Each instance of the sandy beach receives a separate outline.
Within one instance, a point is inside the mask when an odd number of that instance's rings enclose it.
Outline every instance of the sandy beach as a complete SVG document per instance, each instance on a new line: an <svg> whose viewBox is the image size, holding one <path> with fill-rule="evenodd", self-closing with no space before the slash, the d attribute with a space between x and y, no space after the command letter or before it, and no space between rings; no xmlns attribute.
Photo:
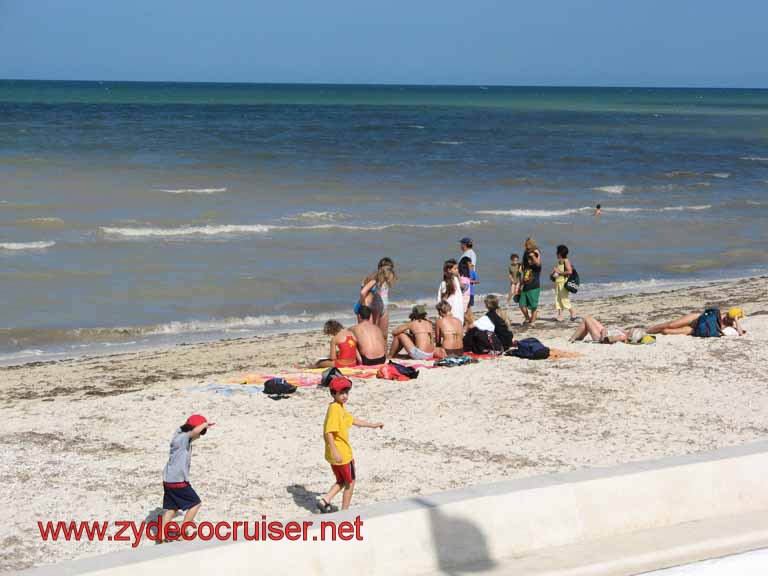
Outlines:
<svg viewBox="0 0 768 576"><path fill-rule="evenodd" d="M582 353L581 358L534 362L505 357L457 368L422 370L419 379L406 383L377 380L355 380L348 407L352 415L385 422L383 430L354 429L351 436L359 475L352 507L497 480L702 451L751 441L768 435L768 378L763 371L768 362L768 277L675 291L575 302L579 312L619 326L646 325L710 306L741 305L747 314L744 337L704 339L660 336L655 346L568 344L574 325L554 323L552 308L542 310L543 323L525 331L515 326L516 336L533 335L552 347ZM288 519L314 513L314 500L330 486L332 477L324 458L320 427L330 398L326 389L301 388L290 398L278 401L242 390L227 395L204 389L209 383L226 381L243 373L277 371L321 356L327 349L326 338L317 332L176 346L172 349L3 367L0 394L0 480L4 488L0 501L7 518L0 532L0 570L11 570L128 548L129 543L41 542L36 522L51 520L145 520L162 502L161 475L173 431L192 413L202 413L219 424L193 447L192 480L204 503L198 520Z"/></svg>

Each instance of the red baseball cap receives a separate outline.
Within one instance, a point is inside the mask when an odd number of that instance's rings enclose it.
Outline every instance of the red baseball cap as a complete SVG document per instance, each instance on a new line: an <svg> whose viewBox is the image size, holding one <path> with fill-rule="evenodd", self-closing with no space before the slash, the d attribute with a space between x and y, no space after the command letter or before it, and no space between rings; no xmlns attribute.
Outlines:
<svg viewBox="0 0 768 576"><path fill-rule="evenodd" d="M208 422L206 418L202 415L198 414L193 414L187 419L186 424L195 427ZM210 427L215 425L215 423L208 423L209 428Z"/></svg>
<svg viewBox="0 0 768 576"><path fill-rule="evenodd" d="M333 378L330 382L329 387L331 391L338 392L345 389L350 389L352 386L352 382L347 378L343 376L338 376Z"/></svg>

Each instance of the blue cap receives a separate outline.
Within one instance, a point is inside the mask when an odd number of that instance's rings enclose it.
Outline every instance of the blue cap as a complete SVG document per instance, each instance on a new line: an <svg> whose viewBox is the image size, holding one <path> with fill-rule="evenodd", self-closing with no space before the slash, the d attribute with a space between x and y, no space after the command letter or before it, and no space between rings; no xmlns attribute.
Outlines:
<svg viewBox="0 0 768 576"><path fill-rule="evenodd" d="M471 238L469 237L465 237L460 240L461 245L462 244L466 244L468 245L473 243Z"/></svg>

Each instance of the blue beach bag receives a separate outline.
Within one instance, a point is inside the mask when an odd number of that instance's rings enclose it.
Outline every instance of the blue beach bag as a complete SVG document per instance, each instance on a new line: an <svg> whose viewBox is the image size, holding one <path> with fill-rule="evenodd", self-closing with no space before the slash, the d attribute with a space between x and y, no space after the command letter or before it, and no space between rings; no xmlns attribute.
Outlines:
<svg viewBox="0 0 768 576"><path fill-rule="evenodd" d="M550 353L550 349L544 345L536 338L526 338L518 342L517 348L509 351L505 354L524 359L537 360L549 358Z"/></svg>
<svg viewBox="0 0 768 576"><path fill-rule="evenodd" d="M720 310L717 308L709 308L704 311L696 321L692 335L698 337L706 338L709 337L720 337L722 333L721 330L721 321Z"/></svg>

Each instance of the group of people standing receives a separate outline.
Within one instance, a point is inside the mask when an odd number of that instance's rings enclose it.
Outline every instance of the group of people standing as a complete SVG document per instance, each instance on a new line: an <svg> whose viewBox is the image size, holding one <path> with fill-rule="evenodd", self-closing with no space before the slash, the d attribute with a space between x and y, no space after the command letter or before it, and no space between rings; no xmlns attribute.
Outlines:
<svg viewBox="0 0 768 576"><path fill-rule="evenodd" d="M444 261L436 302L437 322L429 321L427 306L422 304L412 307L408 322L393 329L391 346L386 344L390 332L388 308L390 291L398 280L393 259L383 258L378 262L377 269L362 280L358 300L354 308L358 324L347 329L336 320L329 320L324 327L324 333L330 337L329 358L316 362L315 367L346 367L356 365L377 365L402 353L418 360L462 355L464 351L464 336L474 328L495 332L506 348L512 344L511 323L497 296L489 295L484 300L486 313L476 326L472 310L475 303L475 287L480 281L477 271L477 257L471 237L464 237L459 241L460 256ZM519 305L525 324L534 325L538 316L541 285L542 255L534 239L529 237L525 242L522 260L517 254L512 254L509 266L510 289L507 299L508 304L514 299ZM550 276L555 285L555 305L558 312L558 321L562 319L563 310L568 310L573 321L575 314L565 284L574 271L568 257L568 247L560 244L557 248L557 261Z"/></svg>
<svg viewBox="0 0 768 576"><path fill-rule="evenodd" d="M529 238L525 241L522 261L517 253L511 254L508 272L510 283L510 287L507 298L508 305L513 300L518 304L523 315L525 324L532 325L536 322L538 315L541 286L542 256L537 244L533 238ZM563 310L569 311L571 321L576 319L575 311L570 301L570 292L565 285L574 273L574 269L569 259L569 248L562 244L557 246L556 252L557 260L549 277L555 283L555 305L557 312L557 321L563 320Z"/></svg>

